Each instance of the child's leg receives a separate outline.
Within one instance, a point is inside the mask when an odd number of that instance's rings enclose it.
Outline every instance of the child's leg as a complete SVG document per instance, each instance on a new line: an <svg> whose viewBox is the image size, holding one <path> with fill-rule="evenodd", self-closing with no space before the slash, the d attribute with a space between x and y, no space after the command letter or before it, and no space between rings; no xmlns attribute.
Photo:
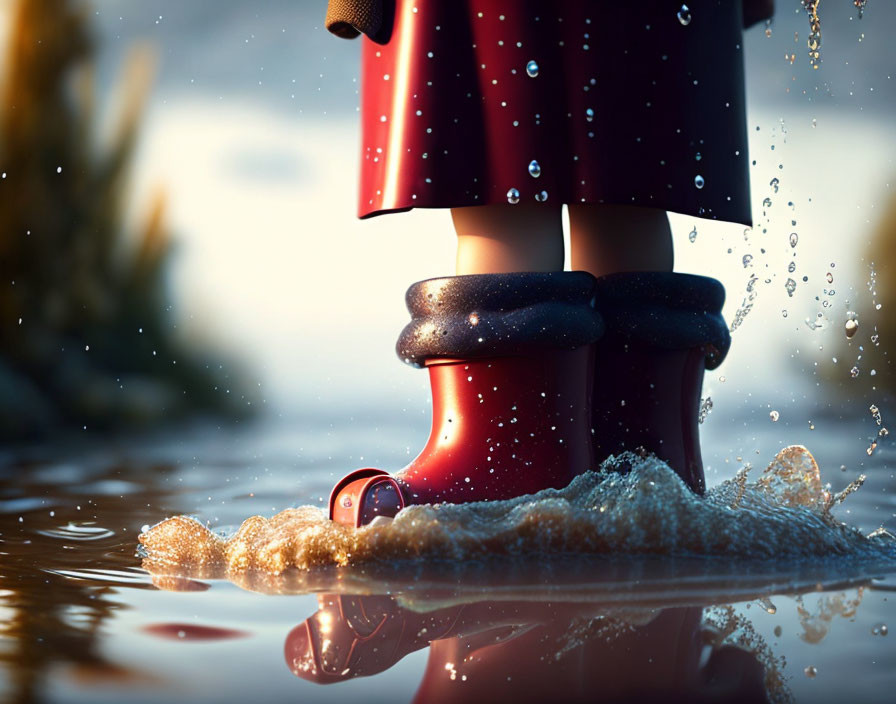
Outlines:
<svg viewBox="0 0 896 704"><path fill-rule="evenodd" d="M469 274L562 271L564 258L561 206L542 204L506 204L453 208L451 212L458 239L456 274L460 275Z"/></svg>
<svg viewBox="0 0 896 704"><path fill-rule="evenodd" d="M571 254L571 266L573 270L587 271L598 277L607 274L629 271L671 271L673 267L673 250L670 226L665 211L641 207L591 204L569 204Z"/></svg>

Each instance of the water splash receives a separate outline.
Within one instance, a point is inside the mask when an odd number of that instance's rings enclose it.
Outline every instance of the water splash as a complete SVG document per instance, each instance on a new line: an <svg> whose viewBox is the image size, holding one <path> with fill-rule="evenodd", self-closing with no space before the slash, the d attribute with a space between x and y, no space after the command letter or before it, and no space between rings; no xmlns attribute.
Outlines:
<svg viewBox="0 0 896 704"><path fill-rule="evenodd" d="M740 306L736 312L729 329L730 333L734 331L739 328L747 316L753 308L755 300L758 294L756 287L759 278L755 274L751 274L746 286L746 294ZM750 262L747 262L743 265L746 267Z"/></svg>
<svg viewBox="0 0 896 704"><path fill-rule="evenodd" d="M877 448L880 440L888 436L889 432L887 428L883 426L882 415L878 407L874 404L869 406L869 411L878 428L877 434L871 441L866 453L871 456Z"/></svg>
<svg viewBox="0 0 896 704"><path fill-rule="evenodd" d="M222 568L230 575L254 569L277 575L291 568L308 570L325 566L420 560L473 560L491 557L531 555L697 555L708 559L783 560L867 559L896 561L896 542L888 535L865 536L830 515L831 497L821 482L818 466L806 447L794 446L783 449L755 482L747 484L745 474L711 489L702 497L695 495L667 465L653 457L641 458L628 452L606 461L601 471L582 474L567 487L504 501L409 506L396 516L356 529L331 522L321 508L308 506L286 510L269 519L257 516L247 519L231 537L224 539L190 517L167 519L139 535L148 565Z"/></svg>
<svg viewBox="0 0 896 704"><path fill-rule="evenodd" d="M818 14L818 7L820 0L801 0L803 7L809 16L809 21L810 31L807 42L809 62L813 69L818 69L820 65L821 30L820 21Z"/></svg>
<svg viewBox="0 0 896 704"><path fill-rule="evenodd" d="M702 424L713 409L713 402L711 397L707 397L701 400L698 413L698 423Z"/></svg>

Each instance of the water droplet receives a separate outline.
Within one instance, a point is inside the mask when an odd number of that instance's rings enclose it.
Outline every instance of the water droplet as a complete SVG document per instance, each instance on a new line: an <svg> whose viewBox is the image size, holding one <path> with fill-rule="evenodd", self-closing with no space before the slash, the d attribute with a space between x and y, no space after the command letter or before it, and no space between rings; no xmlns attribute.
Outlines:
<svg viewBox="0 0 896 704"><path fill-rule="evenodd" d="M886 636L888 633L888 627L883 623L878 623L873 626L871 630L872 635Z"/></svg>
<svg viewBox="0 0 896 704"><path fill-rule="evenodd" d="M694 243L697 237L697 232L696 225L689 234L688 236L690 243Z"/></svg>
<svg viewBox="0 0 896 704"><path fill-rule="evenodd" d="M782 629L780 625L776 625L773 631L776 637L780 637L782 634Z"/></svg>
<svg viewBox="0 0 896 704"><path fill-rule="evenodd" d="M782 317L787 318L788 316L788 312L786 309L782 309Z"/></svg>
<svg viewBox="0 0 896 704"><path fill-rule="evenodd" d="M793 231L790 235L789 240L790 245L793 249L797 246L799 238L797 233Z"/></svg>
<svg viewBox="0 0 896 704"><path fill-rule="evenodd" d="M705 183L704 179L701 174L700 176L699 174L695 177L694 181L696 188L701 189L704 187Z"/></svg>
<svg viewBox="0 0 896 704"><path fill-rule="evenodd" d="M586 117L587 122L592 122L594 118L594 110L590 108L589 108L585 110Z"/></svg>
<svg viewBox="0 0 896 704"><path fill-rule="evenodd" d="M528 166L528 171L530 175L534 178L540 177L542 170L540 164L536 160L532 160Z"/></svg>
<svg viewBox="0 0 896 704"><path fill-rule="evenodd" d="M792 297L795 291L796 287L796 282L792 278L788 278L785 284L785 288L788 294L788 296Z"/></svg>
<svg viewBox="0 0 896 704"><path fill-rule="evenodd" d="M742 263L744 268L751 266L753 259L753 255L748 253L744 255L742 259Z"/></svg>
<svg viewBox="0 0 896 704"><path fill-rule="evenodd" d="M773 188L774 192L777 193L779 189L779 179L776 177L771 180L769 185Z"/></svg>
<svg viewBox="0 0 896 704"><path fill-rule="evenodd" d="M794 261L790 261L788 265L787 269L789 273L793 273L796 269L796 265Z"/></svg>
<svg viewBox="0 0 896 704"><path fill-rule="evenodd" d="M677 13L677 17L681 25L686 26L690 24L692 17L688 6L683 4Z"/></svg>
<svg viewBox="0 0 896 704"><path fill-rule="evenodd" d="M701 400L698 413L698 423L703 423L713 408L713 402L711 397L707 397Z"/></svg>
<svg viewBox="0 0 896 704"><path fill-rule="evenodd" d="M860 375L860 370L857 366L853 366L850 371L850 374L851 378L856 378Z"/></svg>
<svg viewBox="0 0 896 704"><path fill-rule="evenodd" d="M772 205L772 201L770 197L766 197L762 202L762 206L766 208L770 207Z"/></svg>
<svg viewBox="0 0 896 704"><path fill-rule="evenodd" d="M701 161L702 159L702 154L699 152L698 151L695 155L695 160L697 161Z"/></svg>
<svg viewBox="0 0 896 704"><path fill-rule="evenodd" d="M859 327L857 319L848 319L845 324L844 328L845 332L847 338L852 338L856 333Z"/></svg>
<svg viewBox="0 0 896 704"><path fill-rule="evenodd" d="M528 76L533 78L537 76L539 72L539 67L535 60L530 60L526 66L526 72Z"/></svg>
<svg viewBox="0 0 896 704"><path fill-rule="evenodd" d="M544 202L548 199L548 195L547 191L543 190L538 193L537 193L535 197L536 201L540 202Z"/></svg>
<svg viewBox="0 0 896 704"><path fill-rule="evenodd" d="M514 188L510 188L507 192L507 199L510 204L515 204L519 203L520 199L520 193L518 189Z"/></svg>
<svg viewBox="0 0 896 704"><path fill-rule="evenodd" d="M779 419L780 415L778 411L774 410L770 412L769 416L772 422L777 422Z"/></svg>
<svg viewBox="0 0 896 704"><path fill-rule="evenodd" d="M805 675L809 678L815 678L817 674L817 668L813 666L809 666L804 669Z"/></svg>
<svg viewBox="0 0 896 704"><path fill-rule="evenodd" d="M833 283L833 277L832 273L828 272L826 275L826 279L829 284L832 283Z"/></svg>

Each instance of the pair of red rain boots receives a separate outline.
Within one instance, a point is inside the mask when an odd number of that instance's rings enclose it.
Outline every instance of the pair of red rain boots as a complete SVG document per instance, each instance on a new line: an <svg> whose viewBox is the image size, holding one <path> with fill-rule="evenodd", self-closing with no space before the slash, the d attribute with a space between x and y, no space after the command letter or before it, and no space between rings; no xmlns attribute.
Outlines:
<svg viewBox="0 0 896 704"><path fill-rule="evenodd" d="M373 467L355 470L334 486L329 503L331 520L360 527L380 516L391 517L408 504L500 500L566 486L577 474L596 468L611 454L644 448L668 463L695 492L703 493L704 484L697 426L699 400L704 370L721 364L731 341L721 313L725 291L719 282L705 277L659 272L622 273L596 279L585 271L472 275L432 279L413 284L405 297L412 319L399 338L397 352L404 361L429 370L433 400L432 431L420 455L394 476Z"/></svg>

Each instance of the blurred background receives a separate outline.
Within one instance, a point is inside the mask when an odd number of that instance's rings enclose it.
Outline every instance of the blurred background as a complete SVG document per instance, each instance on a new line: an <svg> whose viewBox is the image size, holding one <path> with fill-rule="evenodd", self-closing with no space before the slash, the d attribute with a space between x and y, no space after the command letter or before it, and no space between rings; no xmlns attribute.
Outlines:
<svg viewBox="0 0 896 704"><path fill-rule="evenodd" d="M404 367L394 358L393 343L405 321L404 290L415 280L453 273L454 240L447 212L419 211L361 222L355 219L359 43L334 38L321 26L326 2L167 0L0 0L0 288L0 434L9 439L38 439L61 428L82 432L153 425L209 412L224 418L349 419L395 417L425 429L428 399L426 375ZM808 55L809 20L801 0L778 0L776 19L745 33L751 145L754 229L672 215L678 270L715 275L726 285L734 343L728 362L706 379L705 395L713 399L704 434L730 432L725 420L750 414L767 423L773 410L792 427L809 430L814 418L878 405L886 420L888 392L896 386L886 352L896 341L892 320L896 226L893 110L896 105L895 54L887 27L896 26L896 5L871 0L861 18L853 0L831 0L818 7L822 35L817 69Z"/></svg>

